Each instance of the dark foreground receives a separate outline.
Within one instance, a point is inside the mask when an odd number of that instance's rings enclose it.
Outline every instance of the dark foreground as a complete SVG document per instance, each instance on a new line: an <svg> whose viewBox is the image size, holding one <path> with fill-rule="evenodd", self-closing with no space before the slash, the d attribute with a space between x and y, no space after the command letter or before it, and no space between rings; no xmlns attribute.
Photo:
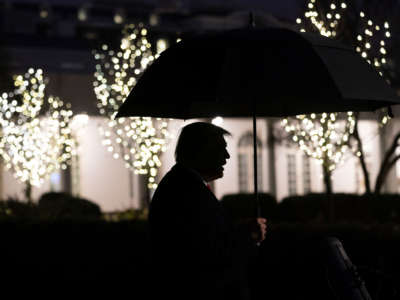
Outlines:
<svg viewBox="0 0 400 300"><path fill-rule="evenodd" d="M149 264L146 221L109 223L101 221L85 222L37 222L16 220L1 222L0 227L1 246L0 251L2 261L0 286L5 290L28 289L30 295L42 295L53 289L60 295L67 292L75 294L88 293L93 296L102 294L105 290L114 291L114 299L122 299L124 294L143 299L150 289L156 288L151 285L152 274L147 270ZM259 249L259 255L251 270L251 288L254 299L335 299L330 287L330 282L319 254L318 242L322 237L335 236L341 241L347 253L361 274L373 299L395 299L400 296L396 290L400 285L400 233L396 224L376 225L358 225L354 224L318 225L280 224L272 227L268 237Z"/></svg>

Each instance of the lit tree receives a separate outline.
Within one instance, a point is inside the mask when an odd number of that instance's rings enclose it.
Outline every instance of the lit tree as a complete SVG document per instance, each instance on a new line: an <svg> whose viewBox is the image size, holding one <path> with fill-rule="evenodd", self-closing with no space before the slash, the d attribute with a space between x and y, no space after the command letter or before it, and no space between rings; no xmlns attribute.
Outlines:
<svg viewBox="0 0 400 300"><path fill-rule="evenodd" d="M358 131L358 124L359 114L348 112L346 117L337 113L312 115L308 116L298 116L294 118L287 118L281 123L292 138L308 156L318 159L323 168L324 181L327 193L332 193L331 180L331 175L336 166L341 160L346 150L351 148L359 159L366 179L367 191L369 193L369 179L361 143ZM381 25L374 24L372 20L368 19L363 11L355 14L356 8L350 5L350 12L347 4L343 1L333 1L329 3L315 0L310 0L307 4L307 9L304 15L305 19L298 18L296 22L300 27L300 32L311 31L317 32L327 37L338 39L345 43L355 46L356 51L371 64L376 68L379 74L383 76L386 70L386 40L390 38L389 25L386 21ZM382 124L386 124L389 118L386 112L381 120ZM376 33L384 33L381 38ZM350 146L353 139L356 143ZM348 28L358 28L352 31Z"/></svg>
<svg viewBox="0 0 400 300"><path fill-rule="evenodd" d="M282 120L282 125L292 138L293 142L297 143L307 156L316 159L322 166L326 191L328 193L332 193L331 174L335 169L337 165L342 159L344 154L348 148L350 136L354 130L355 122L353 112L347 113L347 120L343 120L337 121L337 113L324 114L299 115L294 118L286 118Z"/></svg>
<svg viewBox="0 0 400 300"><path fill-rule="evenodd" d="M387 53L386 47L391 36L389 29L389 22L385 21L379 23L373 21L364 11L365 7L356 7L355 2L348 5L343 1L334 1L328 2L324 1L310 0L307 4L307 9L305 13L305 19L297 18L296 22L300 27L300 31L315 31L320 33L321 35L339 40L354 47L368 63L372 64L382 76L388 74L387 61L386 55Z"/></svg>
<svg viewBox="0 0 400 300"><path fill-rule="evenodd" d="M26 196L31 202L31 187L41 185L55 171L66 168L75 152L75 143L69 127L69 123L72 113L68 103L64 109L64 103L57 97L50 96L45 98L45 80L41 69L35 70L31 68L23 75L14 76L15 91L8 93L2 93L0 100L0 108L1 114L0 121L1 127L0 154L5 162L5 168L13 170L14 176L26 184ZM48 105L46 113L42 110Z"/></svg>
<svg viewBox="0 0 400 300"><path fill-rule="evenodd" d="M114 51L107 45L102 45L101 50L92 51L97 62L94 83L94 89L98 102L99 112L109 120L106 128L100 126L100 132L103 137L103 143L116 159L123 158L126 167L133 169L135 173L147 176L148 188L153 189L157 187L155 180L161 163L159 156L166 150L166 146L169 135L167 128L169 123L165 120L146 117L136 117L113 119L118 109L136 83L138 78L155 57L152 53L151 46L147 38L147 31L142 24L136 25L131 24L124 27L121 42L118 50Z"/></svg>
<svg viewBox="0 0 400 300"><path fill-rule="evenodd" d="M376 68L380 75L384 77L387 81L391 85L391 75L390 68L387 63L387 52L386 48L390 41L391 35L389 22L385 20L380 24L376 24L370 19L368 19L366 14L362 10L360 13L360 19L364 26L365 30L357 35L357 42L356 51L371 64ZM375 193L379 193L390 170L399 158L399 156L394 155L399 141L400 134L397 134L390 147L386 152L380 166L374 189ZM368 169L365 160L362 141L359 134L358 125L359 114L356 114L356 119L357 121L354 133L352 136L356 145L354 152L359 159L363 171L366 191L366 193L371 193L371 186ZM390 116L386 113L382 113L377 115L381 116L379 122L380 128L383 129L390 119Z"/></svg>

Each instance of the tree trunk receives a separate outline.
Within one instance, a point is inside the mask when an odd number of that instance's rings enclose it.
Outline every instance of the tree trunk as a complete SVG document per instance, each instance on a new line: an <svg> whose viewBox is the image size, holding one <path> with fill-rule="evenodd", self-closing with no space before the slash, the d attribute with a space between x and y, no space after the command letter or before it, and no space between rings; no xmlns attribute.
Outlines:
<svg viewBox="0 0 400 300"><path fill-rule="evenodd" d="M32 186L29 181L26 184L24 192L27 202L30 204L32 203Z"/></svg>
<svg viewBox="0 0 400 300"><path fill-rule="evenodd" d="M322 165L323 171L323 179L325 187L325 190L326 194L332 194L332 182L331 177L332 173L329 169L330 164L330 160L326 151L323 155L322 159L323 159ZM321 124L323 132L327 132L328 128L328 122L325 122ZM323 145L324 146L326 147L328 143L326 138L325 141Z"/></svg>
<svg viewBox="0 0 400 300"><path fill-rule="evenodd" d="M360 156L358 156L362 170L364 178L365 186L365 190L366 194L370 194L371 193L371 189L369 173L366 165L364 152L363 149L363 145L361 139L359 135L358 126L358 114L356 117L356 121L353 135L352 135L355 139L357 143L357 147L359 152L360 152Z"/></svg>
<svg viewBox="0 0 400 300"><path fill-rule="evenodd" d="M377 178L377 184L375 190L375 194L379 194L382 187L390 171L395 165L396 162L400 159L400 155L396 155L390 162L387 162L387 163L383 170L379 174L379 182Z"/></svg>
<svg viewBox="0 0 400 300"><path fill-rule="evenodd" d="M335 205L334 200L332 196L332 179L331 177L332 173L329 169L329 165L328 162L323 161L325 162L322 164L323 172L323 179L325 187L325 192L327 196L328 206L328 219L330 223L334 223L335 217Z"/></svg>
<svg viewBox="0 0 400 300"><path fill-rule="evenodd" d="M328 163L324 161L322 165L323 171L323 181L325 186L325 190L326 194L332 194L332 179L331 177L332 173L329 169Z"/></svg>
<svg viewBox="0 0 400 300"><path fill-rule="evenodd" d="M67 193L72 194L72 189L73 191L72 184L72 166L68 165L67 164L67 169L63 170L60 171L62 180L61 184L62 192L66 192Z"/></svg>
<svg viewBox="0 0 400 300"><path fill-rule="evenodd" d="M395 156L391 161L391 158L395 152L396 148L398 147L398 143L400 138L400 133L398 133L395 137L390 148L386 151L385 155L383 160L376 180L374 192L375 194L379 194L381 190L386 179L387 175L392 167L393 167L395 163L399 158L399 156Z"/></svg>
<svg viewBox="0 0 400 300"><path fill-rule="evenodd" d="M148 186L148 175L141 175L139 176L140 184L140 190L141 188L140 194L141 204L141 208L145 208L148 209L150 204L150 190Z"/></svg>

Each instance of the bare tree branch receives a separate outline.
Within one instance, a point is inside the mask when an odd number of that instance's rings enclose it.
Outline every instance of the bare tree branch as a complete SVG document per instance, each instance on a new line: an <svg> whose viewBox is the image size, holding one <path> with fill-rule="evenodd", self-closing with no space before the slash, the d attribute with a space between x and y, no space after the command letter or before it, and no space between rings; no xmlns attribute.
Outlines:
<svg viewBox="0 0 400 300"><path fill-rule="evenodd" d="M379 194L388 173L398 159L397 156L390 161L390 159L395 152L395 151L399 144L400 135L400 131L394 138L391 147L386 151L385 156L380 168L376 181L374 193Z"/></svg>

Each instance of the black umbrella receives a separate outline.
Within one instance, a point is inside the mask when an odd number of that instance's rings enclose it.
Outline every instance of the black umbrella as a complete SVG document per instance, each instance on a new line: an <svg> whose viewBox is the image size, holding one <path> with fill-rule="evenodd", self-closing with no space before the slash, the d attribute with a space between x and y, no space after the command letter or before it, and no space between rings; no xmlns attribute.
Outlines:
<svg viewBox="0 0 400 300"><path fill-rule="evenodd" d="M116 117L141 116L184 119L220 116L231 117L253 117L254 149L256 153L256 117L282 117L313 113L355 111L373 111L379 108L400 103L395 93L375 70L353 50L333 40L317 35L296 32L288 29L278 28L261 29L247 28L199 36L186 39L166 49L153 64L148 67L120 108ZM255 179L257 175L257 156L255 152L254 159ZM253 180L255 192L257 199L257 180Z"/></svg>

